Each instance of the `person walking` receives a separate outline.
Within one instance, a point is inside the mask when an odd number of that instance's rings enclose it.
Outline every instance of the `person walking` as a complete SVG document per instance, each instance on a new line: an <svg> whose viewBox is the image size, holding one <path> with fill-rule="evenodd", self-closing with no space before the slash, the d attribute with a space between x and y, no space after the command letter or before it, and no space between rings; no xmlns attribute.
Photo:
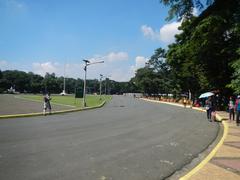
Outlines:
<svg viewBox="0 0 240 180"><path fill-rule="evenodd" d="M183 103L184 108L186 108L187 102L186 96L185 98L184 96Z"/></svg>
<svg viewBox="0 0 240 180"><path fill-rule="evenodd" d="M235 117L235 113L234 102L232 96L231 98L230 96L228 105L229 115L229 121L233 121L232 120L234 121Z"/></svg>
<svg viewBox="0 0 240 180"><path fill-rule="evenodd" d="M238 95L237 98L235 105L236 115L236 123L238 127L240 124L240 95Z"/></svg>
<svg viewBox="0 0 240 180"><path fill-rule="evenodd" d="M44 103L43 113L46 117L46 110L48 109L49 110L49 114L51 114L51 108L52 110L50 102L51 98L49 93L46 93L43 99Z"/></svg>
<svg viewBox="0 0 240 180"><path fill-rule="evenodd" d="M207 117L210 122L212 121L211 117L212 119L211 115L212 117L212 101L211 97L207 97L209 98L206 100L205 106L207 114Z"/></svg>

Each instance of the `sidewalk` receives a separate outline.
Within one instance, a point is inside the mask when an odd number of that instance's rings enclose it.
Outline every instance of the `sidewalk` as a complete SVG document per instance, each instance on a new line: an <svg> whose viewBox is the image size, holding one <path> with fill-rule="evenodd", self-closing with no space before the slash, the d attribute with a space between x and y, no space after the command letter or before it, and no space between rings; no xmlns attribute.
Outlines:
<svg viewBox="0 0 240 180"><path fill-rule="evenodd" d="M188 179L192 180L203 180L201 179L208 180L236 180L240 179L240 127L236 126L236 122L232 120L232 122L227 121L225 122L228 127L228 133L226 138L223 143L223 144L218 150L214 156L204 167L194 174ZM217 112L219 116L220 116L224 119L228 119L228 113L224 112Z"/></svg>

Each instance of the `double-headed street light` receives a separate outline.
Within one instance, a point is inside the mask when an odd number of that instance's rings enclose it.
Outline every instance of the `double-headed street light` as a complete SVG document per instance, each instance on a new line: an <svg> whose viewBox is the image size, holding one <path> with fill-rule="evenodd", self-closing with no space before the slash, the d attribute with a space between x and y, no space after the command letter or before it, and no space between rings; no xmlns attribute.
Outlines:
<svg viewBox="0 0 240 180"><path fill-rule="evenodd" d="M100 63L104 63L104 61L102 61L92 62L92 63L88 60L84 59L83 61L85 62L85 68L84 66L85 75L84 82L83 97L83 107L86 107L86 85L87 71L87 66L94 64Z"/></svg>

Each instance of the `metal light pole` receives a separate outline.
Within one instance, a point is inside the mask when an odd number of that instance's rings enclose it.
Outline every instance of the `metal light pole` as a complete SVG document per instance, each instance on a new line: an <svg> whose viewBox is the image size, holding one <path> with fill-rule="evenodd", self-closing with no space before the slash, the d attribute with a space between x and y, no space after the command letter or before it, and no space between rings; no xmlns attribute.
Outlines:
<svg viewBox="0 0 240 180"><path fill-rule="evenodd" d="M100 101L102 98L101 99L102 90L102 80L103 76L104 75L100 74Z"/></svg>
<svg viewBox="0 0 240 180"><path fill-rule="evenodd" d="M107 94L107 78L105 78L105 97Z"/></svg>
<svg viewBox="0 0 240 180"><path fill-rule="evenodd" d="M83 107L86 107L86 89L87 83L86 85L87 71L87 66L94 64L100 63L104 63L104 61L92 62L92 63L88 60L84 60L86 59L82 60L85 62L85 66L84 69L85 73L84 82L83 97Z"/></svg>
<svg viewBox="0 0 240 180"><path fill-rule="evenodd" d="M64 85L62 94L65 95L66 95L66 88L65 90L66 85L65 81L66 71L66 64L64 64Z"/></svg>
<svg viewBox="0 0 240 180"><path fill-rule="evenodd" d="M86 107L86 96L85 98L86 94L86 81L87 71L87 67L90 62L91 61L86 60L82 60L85 62L84 72L85 71L84 85L83 94L83 107Z"/></svg>
<svg viewBox="0 0 240 180"><path fill-rule="evenodd" d="M105 76L105 95L107 95L107 82L110 76L111 78L111 76L110 74L109 76Z"/></svg>

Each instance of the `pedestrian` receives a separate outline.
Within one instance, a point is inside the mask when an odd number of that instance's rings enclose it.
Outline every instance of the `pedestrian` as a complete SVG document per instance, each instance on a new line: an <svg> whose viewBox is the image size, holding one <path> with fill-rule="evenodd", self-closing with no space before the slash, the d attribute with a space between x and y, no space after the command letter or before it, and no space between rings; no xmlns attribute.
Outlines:
<svg viewBox="0 0 240 180"><path fill-rule="evenodd" d="M234 121L235 117L235 113L234 102L232 96L231 98L230 96L228 105L229 115L229 121L233 121L232 120Z"/></svg>
<svg viewBox="0 0 240 180"><path fill-rule="evenodd" d="M46 93L43 99L44 103L43 106L44 104L43 113L45 116L46 114L46 110L48 109L49 110L49 114L51 114L51 108L52 110L50 102L51 98L49 93Z"/></svg>
<svg viewBox="0 0 240 180"><path fill-rule="evenodd" d="M237 98L235 105L236 115L236 123L238 127L240 124L240 118L239 120L240 116L239 118L240 114L240 95L238 95Z"/></svg>
<svg viewBox="0 0 240 180"><path fill-rule="evenodd" d="M211 97L208 97L208 98L205 103L205 106L207 114L207 118L211 123L212 119L211 120L212 116L211 118L212 115L212 101Z"/></svg>
<svg viewBox="0 0 240 180"><path fill-rule="evenodd" d="M185 109L186 107L187 101L186 97L184 97L183 101L183 105Z"/></svg>

